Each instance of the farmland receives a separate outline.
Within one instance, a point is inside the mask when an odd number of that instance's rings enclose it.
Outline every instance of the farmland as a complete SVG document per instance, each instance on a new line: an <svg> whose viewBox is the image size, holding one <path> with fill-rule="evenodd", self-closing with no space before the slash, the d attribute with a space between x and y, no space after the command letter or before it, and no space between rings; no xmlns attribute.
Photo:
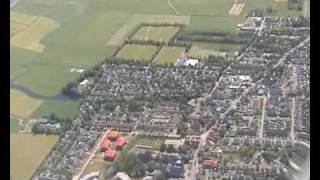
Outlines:
<svg viewBox="0 0 320 180"><path fill-rule="evenodd" d="M116 58L130 60L146 61L150 61L156 52L158 48L157 46L145 45L131 44L127 44L122 48L116 56Z"/></svg>
<svg viewBox="0 0 320 180"><path fill-rule="evenodd" d="M40 53L45 49L45 45L41 44L40 42L47 34L56 29L60 26L58 23L51 19L44 17L38 17L35 21L31 23L33 24L27 24L27 27L23 27L23 26L17 30L15 30L17 34L16 34L12 37L10 42L12 46L13 46L33 51Z"/></svg>
<svg viewBox="0 0 320 180"><path fill-rule="evenodd" d="M135 40L142 40L147 41L149 40L159 42L167 42L179 31L179 27L173 26L143 26L138 29L138 31L133 35L132 39Z"/></svg>
<svg viewBox="0 0 320 180"><path fill-rule="evenodd" d="M135 15L123 25L118 31L114 33L110 39L106 44L110 46L117 46L121 45L126 38L127 38L128 34L137 28L140 24L144 23L149 24L162 24L166 23L173 24L181 24L188 25L190 22L190 18L189 16L185 16L165 15Z"/></svg>
<svg viewBox="0 0 320 180"><path fill-rule="evenodd" d="M184 48L178 47L162 47L162 48L159 53L155 58L152 63L157 64L166 64L175 63L178 58L184 50Z"/></svg>
<svg viewBox="0 0 320 180"><path fill-rule="evenodd" d="M33 112L36 109L41 105L42 101L43 100L34 99L26 95L20 91L12 90L10 90L10 114L24 118L26 118L30 116Z"/></svg>
<svg viewBox="0 0 320 180"><path fill-rule="evenodd" d="M37 135L25 134L14 134L16 133L10 135L10 174L14 180L26 180L30 178L43 159L44 159L58 139L58 136Z"/></svg>

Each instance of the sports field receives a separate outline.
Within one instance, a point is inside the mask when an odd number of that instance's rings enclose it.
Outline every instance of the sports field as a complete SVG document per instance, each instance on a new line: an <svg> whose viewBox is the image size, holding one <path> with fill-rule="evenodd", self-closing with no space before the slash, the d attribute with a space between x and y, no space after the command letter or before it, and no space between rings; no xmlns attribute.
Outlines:
<svg viewBox="0 0 320 180"><path fill-rule="evenodd" d="M42 135L22 134L18 134L14 133L10 135L10 173L13 180L29 180L30 178L41 162L47 155L53 146L54 146L58 139L58 136L50 135Z"/></svg>
<svg viewBox="0 0 320 180"><path fill-rule="evenodd" d="M159 42L167 42L179 31L179 27L173 26L143 26L138 29L138 30L132 37L133 40L142 40L147 41L149 40Z"/></svg>
<svg viewBox="0 0 320 180"><path fill-rule="evenodd" d="M23 118L26 118L30 116L33 112L36 109L41 105L42 101L43 100L34 99L28 96L22 92L20 91L14 90L10 90L10 114Z"/></svg>
<svg viewBox="0 0 320 180"><path fill-rule="evenodd" d="M152 63L157 64L166 64L175 63L180 55L181 55L184 50L184 48L180 47L163 47L160 51L159 53L152 62Z"/></svg>
<svg viewBox="0 0 320 180"><path fill-rule="evenodd" d="M131 44L127 44L120 50L116 56L116 58L129 60L146 61L150 61L151 59L154 55L159 47L156 46L146 45Z"/></svg>

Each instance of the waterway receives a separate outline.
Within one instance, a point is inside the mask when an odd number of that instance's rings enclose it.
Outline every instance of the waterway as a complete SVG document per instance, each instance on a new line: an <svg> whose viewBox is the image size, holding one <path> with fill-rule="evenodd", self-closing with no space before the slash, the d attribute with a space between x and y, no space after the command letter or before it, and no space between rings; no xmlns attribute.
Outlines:
<svg viewBox="0 0 320 180"><path fill-rule="evenodd" d="M12 89L16 90L21 91L29 96L33 98L45 100L49 100L64 101L72 101L74 100L62 94L62 92L61 92L54 96L48 96L39 94L33 91L28 87L23 85L17 84L11 82L10 85L10 89Z"/></svg>

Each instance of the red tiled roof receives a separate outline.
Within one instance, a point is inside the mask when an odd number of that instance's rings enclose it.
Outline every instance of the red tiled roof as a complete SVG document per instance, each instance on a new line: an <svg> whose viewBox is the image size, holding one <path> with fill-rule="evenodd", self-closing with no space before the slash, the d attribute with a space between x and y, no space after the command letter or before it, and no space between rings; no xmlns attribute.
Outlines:
<svg viewBox="0 0 320 180"><path fill-rule="evenodd" d="M110 144L110 140L103 140L100 145L100 148L105 148L103 149L109 148Z"/></svg>
<svg viewBox="0 0 320 180"><path fill-rule="evenodd" d="M108 134L108 138L117 138L119 136L119 132L117 131L110 131Z"/></svg>
<svg viewBox="0 0 320 180"><path fill-rule="evenodd" d="M118 153L114 150L109 150L105 152L105 157L110 158L114 158L117 154Z"/></svg>
<svg viewBox="0 0 320 180"><path fill-rule="evenodd" d="M116 146L121 146L125 145L126 141L126 138L124 137L119 137L116 142Z"/></svg>
<svg viewBox="0 0 320 180"><path fill-rule="evenodd" d="M216 167L218 166L219 160L204 160L203 163L203 165L207 166Z"/></svg>

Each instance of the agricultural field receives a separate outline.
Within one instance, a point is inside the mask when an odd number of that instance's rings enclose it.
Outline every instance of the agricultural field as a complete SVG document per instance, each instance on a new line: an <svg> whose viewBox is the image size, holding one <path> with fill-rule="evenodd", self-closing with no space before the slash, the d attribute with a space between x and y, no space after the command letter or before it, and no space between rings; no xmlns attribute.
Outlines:
<svg viewBox="0 0 320 180"><path fill-rule="evenodd" d="M177 34L180 28L176 26L143 26L138 29L138 30L130 39L137 40L149 41L148 40L159 42L167 42L176 34Z"/></svg>
<svg viewBox="0 0 320 180"><path fill-rule="evenodd" d="M10 114L23 118L27 118L41 105L43 101L41 100L32 98L23 93L23 92L15 90L10 90Z"/></svg>
<svg viewBox="0 0 320 180"><path fill-rule="evenodd" d="M241 16L231 16L227 15L229 16L220 17L200 16L192 16L190 21L190 25L185 28L185 31L190 33L195 32L216 32L231 33L235 31L236 29L236 25L237 25L244 22L245 21L245 17Z"/></svg>
<svg viewBox="0 0 320 180"><path fill-rule="evenodd" d="M159 47L155 46L147 45L129 44L126 44L118 53L116 56L116 58L123 59L133 60L144 61L150 61L157 51Z"/></svg>
<svg viewBox="0 0 320 180"><path fill-rule="evenodd" d="M183 15L199 15L197 14L206 15L228 15L228 12L234 3L234 0L213 0L215 1L209 0L199 0L195 1L191 0L170 0L173 5L177 11L181 13Z"/></svg>
<svg viewBox="0 0 320 180"><path fill-rule="evenodd" d="M50 135L40 135L24 134L14 133L10 135L10 173L13 180L26 180L30 179L32 175L42 161L47 155L58 140L58 136Z"/></svg>
<svg viewBox="0 0 320 180"><path fill-rule="evenodd" d="M174 24L179 24L188 25L190 22L190 16L185 16L165 15L135 15L123 25L118 31L114 33L110 39L106 44L106 45L113 46L117 46L121 45L130 33L135 30L138 26L139 25L143 23L150 24L161 24L165 23Z"/></svg>
<svg viewBox="0 0 320 180"><path fill-rule="evenodd" d="M26 27L22 26L22 28L17 30L16 31L14 27L13 29L15 30L16 34L11 38L10 43L12 46L21 48L33 51L40 53L45 49L45 45L41 44L40 42L47 34L56 29L60 26L57 22L49 18L43 17L37 17L31 24L27 24Z"/></svg>
<svg viewBox="0 0 320 180"><path fill-rule="evenodd" d="M180 55L181 55L184 50L184 48L180 47L162 47L162 48L158 54L152 62L152 63L157 64L166 64L175 63Z"/></svg>
<svg viewBox="0 0 320 180"><path fill-rule="evenodd" d="M66 101L48 100L44 100L42 104L32 113L30 117L33 118L38 118L44 116L48 116L52 113L62 118L68 118L73 119L77 113L78 112L78 108L79 102L75 101Z"/></svg>
<svg viewBox="0 0 320 180"><path fill-rule="evenodd" d="M245 6L245 3L235 3L231 8L229 11L229 15L234 16L240 16L241 13Z"/></svg>
<svg viewBox="0 0 320 180"><path fill-rule="evenodd" d="M135 143L134 147L137 148L143 148L159 150L160 148L160 146L163 142L164 144L164 139L159 137L142 136L138 136Z"/></svg>

